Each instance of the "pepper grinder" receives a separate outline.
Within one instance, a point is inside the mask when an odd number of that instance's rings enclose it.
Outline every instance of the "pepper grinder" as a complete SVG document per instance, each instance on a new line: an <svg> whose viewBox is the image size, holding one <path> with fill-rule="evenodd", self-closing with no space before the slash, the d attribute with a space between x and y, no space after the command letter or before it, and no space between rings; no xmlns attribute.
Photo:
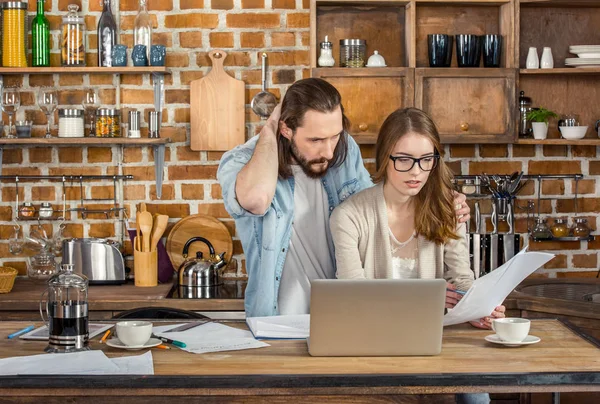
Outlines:
<svg viewBox="0 0 600 404"><path fill-rule="evenodd" d="M325 41L320 43L321 50L320 55L318 59L318 65L321 67L331 67L335 65L335 61L332 55L332 43L328 41L328 36L325 36Z"/></svg>

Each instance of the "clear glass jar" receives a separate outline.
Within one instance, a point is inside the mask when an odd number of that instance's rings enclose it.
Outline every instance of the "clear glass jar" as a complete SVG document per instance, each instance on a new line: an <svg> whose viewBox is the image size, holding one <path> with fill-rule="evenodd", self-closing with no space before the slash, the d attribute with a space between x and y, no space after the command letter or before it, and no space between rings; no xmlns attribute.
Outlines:
<svg viewBox="0 0 600 404"><path fill-rule="evenodd" d="M555 218L554 223L550 229L552 233L554 238L567 237L569 234L569 230L567 224L567 219L556 219Z"/></svg>
<svg viewBox="0 0 600 404"><path fill-rule="evenodd" d="M19 216L23 218L31 218L35 216L35 207L29 202L24 202L19 209Z"/></svg>
<svg viewBox="0 0 600 404"><path fill-rule="evenodd" d="M7 1L0 3L2 10L2 67L27 67L27 58L26 53L28 48L27 43L27 33L29 29L27 25L27 12L28 2Z"/></svg>
<svg viewBox="0 0 600 404"><path fill-rule="evenodd" d="M50 218L53 216L54 210L52 204L48 202L43 202L40 207L39 210L38 214L39 218Z"/></svg>
<svg viewBox="0 0 600 404"><path fill-rule="evenodd" d="M476 188L474 182L474 180L470 179L465 179L462 185L461 190L463 194L468 195L475 194L476 192Z"/></svg>
<svg viewBox="0 0 600 404"><path fill-rule="evenodd" d="M364 67L366 58L366 40L356 39L341 39L340 42L340 67L352 67L357 68Z"/></svg>
<svg viewBox="0 0 600 404"><path fill-rule="evenodd" d="M331 67L335 65L335 61L332 54L332 43L328 40L328 36L325 36L325 41L320 43L320 55L318 59L318 65L321 67Z"/></svg>
<svg viewBox="0 0 600 404"><path fill-rule="evenodd" d="M65 108L63 109L59 109L58 113L59 115L59 122L58 137L84 137L84 111L81 109L77 109Z"/></svg>
<svg viewBox="0 0 600 404"><path fill-rule="evenodd" d="M537 218L536 220L536 224L534 228L531 233L534 238L537 239L551 239L552 237L552 233L550 229L548 227L545 218Z"/></svg>
<svg viewBox="0 0 600 404"><path fill-rule="evenodd" d="M121 137L121 129L120 110L116 109L98 109L96 115L96 137Z"/></svg>
<svg viewBox="0 0 600 404"><path fill-rule="evenodd" d="M585 238L589 237L591 231L589 227L587 222L587 218L575 218L574 220L575 222L571 230L572 236L575 237Z"/></svg>
<svg viewBox="0 0 600 404"><path fill-rule="evenodd" d="M68 7L68 14L64 16L62 22L60 43L61 53L61 62L63 66L85 66L85 25L83 17L78 15L79 6L75 4L70 4Z"/></svg>
<svg viewBox="0 0 600 404"><path fill-rule="evenodd" d="M55 255L48 251L42 250L40 253L29 258L27 262L27 273L29 278L36 280L46 280L56 273L57 267Z"/></svg>

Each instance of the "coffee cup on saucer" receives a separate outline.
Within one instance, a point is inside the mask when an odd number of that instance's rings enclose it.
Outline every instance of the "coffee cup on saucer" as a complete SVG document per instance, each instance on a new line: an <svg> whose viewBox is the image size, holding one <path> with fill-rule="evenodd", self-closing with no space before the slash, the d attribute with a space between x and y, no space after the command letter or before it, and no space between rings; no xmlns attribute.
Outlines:
<svg viewBox="0 0 600 404"><path fill-rule="evenodd" d="M152 323L147 321L124 321L116 323L116 330L118 339L126 346L143 346L149 341L152 334Z"/></svg>
<svg viewBox="0 0 600 404"><path fill-rule="evenodd" d="M513 343L523 342L529 333L531 321L530 320L521 318L502 318L500 319L494 319L492 323L492 328L496 333L499 338L503 341Z"/></svg>

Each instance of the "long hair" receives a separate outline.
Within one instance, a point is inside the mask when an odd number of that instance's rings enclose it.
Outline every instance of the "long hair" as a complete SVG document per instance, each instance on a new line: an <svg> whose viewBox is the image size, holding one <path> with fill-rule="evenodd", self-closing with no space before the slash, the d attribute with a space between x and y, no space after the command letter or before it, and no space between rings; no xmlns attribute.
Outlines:
<svg viewBox="0 0 600 404"><path fill-rule="evenodd" d="M344 112L341 102L341 95L335 87L323 79L315 78L308 78L296 82L288 89L283 99L280 119L295 133L298 127L302 127L305 114L310 110L325 113L334 112L338 106L341 108L344 132L336 146L330 167L340 166L346 159L348 146L347 139L347 133L350 123ZM278 150L279 176L285 179L292 176L291 164L293 159L291 151L291 142L278 131Z"/></svg>
<svg viewBox="0 0 600 404"><path fill-rule="evenodd" d="M394 164L389 158L398 140L410 133L415 133L427 137L433 144L435 153L439 155L438 163L430 173L427 181L416 197L415 210L415 229L419 235L423 236L428 240L440 244L446 243L449 239L458 239L459 237L456 232L457 223L454 209L452 179L453 175L443 159L443 152L438 131L434 122L424 111L416 108L407 108L397 110L387 117L380 130L376 145L376 171L372 180L377 183L387 180L387 170L388 164Z"/></svg>

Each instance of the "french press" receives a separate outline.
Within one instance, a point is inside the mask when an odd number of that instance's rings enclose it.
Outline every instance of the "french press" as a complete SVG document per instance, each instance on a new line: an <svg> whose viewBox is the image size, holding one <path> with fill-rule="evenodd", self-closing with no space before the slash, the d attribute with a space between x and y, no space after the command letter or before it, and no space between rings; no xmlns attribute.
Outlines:
<svg viewBox="0 0 600 404"><path fill-rule="evenodd" d="M46 310L48 318L47 323L44 317L42 307L42 302L40 302L40 313L48 328L49 336L49 345L45 348L45 352L54 353L65 353L89 350L88 305L88 278L73 272L74 264L63 264L61 271L51 277L48 281L47 295Z"/></svg>

